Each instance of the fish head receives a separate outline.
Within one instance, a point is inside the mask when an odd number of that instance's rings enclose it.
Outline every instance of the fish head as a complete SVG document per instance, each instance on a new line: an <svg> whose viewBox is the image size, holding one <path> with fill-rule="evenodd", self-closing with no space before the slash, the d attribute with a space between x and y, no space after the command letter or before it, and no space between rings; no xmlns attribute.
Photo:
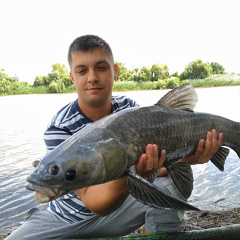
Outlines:
<svg viewBox="0 0 240 240"><path fill-rule="evenodd" d="M28 185L25 187L30 190L39 191L45 195L49 196L52 199L55 192L59 196L90 185L93 185L95 181L100 182L102 181L101 170L103 166L102 155L97 151L95 151L94 145L90 143L86 143L78 147L77 151L70 152L66 150L67 151L62 152L58 150L56 151L54 150L48 154L43 157L36 167L32 172L27 178Z"/></svg>
<svg viewBox="0 0 240 240"><path fill-rule="evenodd" d="M127 162L122 160L126 160L126 153L122 146L115 140L111 138L105 139L101 138L96 141L90 141L72 144L70 148L63 145L61 145L43 157L34 170L27 178L28 183L25 187L29 190L36 191L39 193L36 197L37 201L42 202L50 201L68 193L73 192L79 189L93 185L100 184L107 181L113 180L121 176L126 168ZM116 167L116 161L121 161L124 163Z"/></svg>

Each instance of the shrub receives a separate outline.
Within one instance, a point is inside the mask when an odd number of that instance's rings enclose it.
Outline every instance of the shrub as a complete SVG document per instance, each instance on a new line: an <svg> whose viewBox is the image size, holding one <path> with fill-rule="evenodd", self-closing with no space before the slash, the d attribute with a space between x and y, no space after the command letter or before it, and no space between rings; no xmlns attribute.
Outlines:
<svg viewBox="0 0 240 240"><path fill-rule="evenodd" d="M166 88L168 89L172 89L179 86L180 84L180 79L177 77L172 77L166 80Z"/></svg>
<svg viewBox="0 0 240 240"><path fill-rule="evenodd" d="M212 68L212 73L215 74L224 74L225 70L222 65L221 65L216 62L211 62L210 65Z"/></svg>
<svg viewBox="0 0 240 240"><path fill-rule="evenodd" d="M52 93L63 93L65 89L64 83L63 82L59 80L60 81L54 81L49 84L49 92Z"/></svg>
<svg viewBox="0 0 240 240"><path fill-rule="evenodd" d="M212 68L208 63L204 63L199 59L191 62L190 62L183 72L180 76L181 81L182 80L187 79L202 79L208 77L212 72Z"/></svg>

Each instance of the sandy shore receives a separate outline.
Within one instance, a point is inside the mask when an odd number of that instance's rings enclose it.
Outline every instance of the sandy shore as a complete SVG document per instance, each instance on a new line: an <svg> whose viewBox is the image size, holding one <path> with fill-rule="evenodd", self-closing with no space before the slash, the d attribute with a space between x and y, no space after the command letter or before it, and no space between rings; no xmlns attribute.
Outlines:
<svg viewBox="0 0 240 240"><path fill-rule="evenodd" d="M187 211L186 213L188 217L188 221L184 231L199 230L205 229L230 225L235 224L240 224L240 208L235 208L233 209L226 210L220 211L213 211L215 210L203 211L199 212L193 211ZM130 235L128 236L141 236L142 234L142 228L140 228ZM9 229L8 233L0 235L0 240L6 239L4 238L13 231L13 229Z"/></svg>

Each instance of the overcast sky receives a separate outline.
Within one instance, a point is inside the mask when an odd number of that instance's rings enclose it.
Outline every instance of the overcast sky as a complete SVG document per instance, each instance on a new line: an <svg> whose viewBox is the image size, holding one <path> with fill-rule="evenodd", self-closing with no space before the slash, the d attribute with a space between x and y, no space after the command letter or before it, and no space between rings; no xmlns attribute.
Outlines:
<svg viewBox="0 0 240 240"><path fill-rule="evenodd" d="M53 63L62 63L69 69L67 62L67 53L70 43L77 37L84 34L95 34L105 39L112 48L116 61L123 62L127 68L150 66L155 63L166 64L169 68L170 73L177 71L181 73L186 65L193 60L200 59L206 62L218 62L229 72L240 73L240 34L239 27L240 23L239 0L143 0L124 0L118 1L110 0L0 0L0 32L0 68L4 68L6 73L10 76L17 76L23 81L33 82L35 76L49 74Z"/></svg>

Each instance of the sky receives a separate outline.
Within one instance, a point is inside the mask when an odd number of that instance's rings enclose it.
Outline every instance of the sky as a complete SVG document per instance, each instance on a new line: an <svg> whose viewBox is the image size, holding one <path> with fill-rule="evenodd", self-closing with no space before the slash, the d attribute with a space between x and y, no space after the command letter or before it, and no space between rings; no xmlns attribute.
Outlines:
<svg viewBox="0 0 240 240"><path fill-rule="evenodd" d="M118 1L111 0L0 0L0 32L0 65L11 78L17 76L22 81L33 83L35 76L46 75L51 72L53 63L64 64L68 70L67 54L69 46L74 39L85 34L94 34L100 36L110 44L116 61L124 63L127 68L131 69L136 67L149 66L158 63L168 65L170 74L176 72L181 73L192 60L200 59L204 62L217 62L223 66L228 73L240 73L240 34L239 30L240 18L238 0L125 0Z"/></svg>

